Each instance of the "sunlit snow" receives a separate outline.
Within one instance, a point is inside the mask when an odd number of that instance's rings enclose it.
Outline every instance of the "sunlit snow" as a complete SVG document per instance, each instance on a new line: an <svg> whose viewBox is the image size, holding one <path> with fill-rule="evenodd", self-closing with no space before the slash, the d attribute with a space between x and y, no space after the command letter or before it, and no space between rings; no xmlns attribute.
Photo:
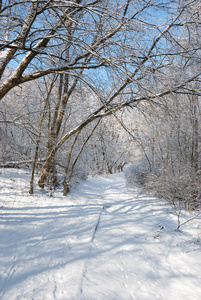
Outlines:
<svg viewBox="0 0 201 300"><path fill-rule="evenodd" d="M161 299L201 300L201 224L200 219L193 220L177 231L177 218L165 201L157 199L143 192L138 188L127 188L123 173L101 177L90 178L80 184L77 190L72 191L66 198L59 191L53 192L53 197L49 197L47 192L36 189L36 193L32 197L28 193L28 184L30 173L24 170L1 169L0 173L0 300L22 300L26 299L43 300L127 300L131 299L144 300ZM183 220L192 217L189 213Z"/></svg>

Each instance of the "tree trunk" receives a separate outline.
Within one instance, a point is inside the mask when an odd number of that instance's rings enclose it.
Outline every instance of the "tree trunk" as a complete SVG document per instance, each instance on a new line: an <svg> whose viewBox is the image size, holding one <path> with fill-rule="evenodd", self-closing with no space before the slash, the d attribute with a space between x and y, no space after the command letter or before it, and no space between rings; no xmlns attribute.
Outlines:
<svg viewBox="0 0 201 300"><path fill-rule="evenodd" d="M89 140L93 134L95 130L98 126L101 120L98 120L97 124L95 126L88 137L84 142L79 152L78 153L76 158L71 168L71 170L69 176L68 181L64 186L64 190L63 194L65 197L70 190L69 188L71 179L72 177L75 166L84 148Z"/></svg>
<svg viewBox="0 0 201 300"><path fill-rule="evenodd" d="M43 111L40 119L39 126L38 138L36 143L35 156L32 169L32 173L30 183L30 187L29 194L33 194L34 193L34 189L33 185L34 181L34 176L35 172L36 162L38 158L39 147L41 136L42 124L45 114L46 109L48 104L50 95L54 86L55 81L57 77L57 75L52 81L52 82L48 91L47 96L45 100Z"/></svg>

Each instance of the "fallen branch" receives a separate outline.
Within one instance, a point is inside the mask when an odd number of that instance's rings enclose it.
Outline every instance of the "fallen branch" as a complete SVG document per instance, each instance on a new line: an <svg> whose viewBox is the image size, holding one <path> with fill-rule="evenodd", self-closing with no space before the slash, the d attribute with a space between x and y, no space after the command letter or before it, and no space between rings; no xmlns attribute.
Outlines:
<svg viewBox="0 0 201 300"><path fill-rule="evenodd" d="M0 164L0 168L17 168L22 165L26 165L34 163L34 160L27 160L29 161L24 161L12 162L8 162L4 164ZM38 164L43 164L41 163L45 162L45 159L43 159L35 162Z"/></svg>

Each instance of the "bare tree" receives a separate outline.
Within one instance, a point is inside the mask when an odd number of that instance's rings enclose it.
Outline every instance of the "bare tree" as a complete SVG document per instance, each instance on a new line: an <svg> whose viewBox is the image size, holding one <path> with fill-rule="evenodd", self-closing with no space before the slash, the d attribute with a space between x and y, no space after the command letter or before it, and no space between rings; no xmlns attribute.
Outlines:
<svg viewBox="0 0 201 300"><path fill-rule="evenodd" d="M0 52L1 63L0 67L1 75L0 100L16 86L39 79L53 73L63 74L62 93L61 99L55 109L55 116L52 120L50 137L46 160L42 169L39 181L39 186L44 187L48 172L58 150L68 139L95 120L110 115L129 106L135 108L139 102L147 101L151 103L168 95L187 89L190 83L198 78L200 73L199 68L192 73L187 71L192 59L196 59L199 49L183 45L180 40L181 36L185 39L188 31L180 31L191 21L183 19L192 2L186 1L182 4L176 2L173 11L171 5L163 1L127 0L112 1L106 0L96 0L50 1L5 1L0 12L2 18L3 30ZM61 130L70 97L72 98L78 85L85 85L98 100L89 115L84 115L75 126L70 127L62 134ZM176 73L169 72L170 66L180 59L182 54L185 59ZM12 70L10 76L6 76L8 69ZM8 16L11 16L11 22L8 22Z"/></svg>

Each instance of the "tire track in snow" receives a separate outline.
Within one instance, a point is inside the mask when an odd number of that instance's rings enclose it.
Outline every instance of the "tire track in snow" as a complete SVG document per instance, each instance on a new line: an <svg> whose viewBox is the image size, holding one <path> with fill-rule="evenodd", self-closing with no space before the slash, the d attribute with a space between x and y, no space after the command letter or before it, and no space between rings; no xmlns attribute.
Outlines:
<svg viewBox="0 0 201 300"><path fill-rule="evenodd" d="M83 292L83 285L84 279L86 279L87 270L88 268L88 264L90 260L91 255L93 247L93 243L96 235L96 233L98 230L99 225L101 220L102 213L104 209L104 205L103 204L100 211L96 222L94 228L90 243L89 248L88 254L88 258L85 261L83 269L81 276L79 287L77 298L77 299L81 299L80 298Z"/></svg>
<svg viewBox="0 0 201 300"><path fill-rule="evenodd" d="M95 226L95 229L94 229L91 241L92 244L95 238L96 233L98 229L100 222L103 210L105 209L104 205L103 205L98 217L98 219Z"/></svg>

